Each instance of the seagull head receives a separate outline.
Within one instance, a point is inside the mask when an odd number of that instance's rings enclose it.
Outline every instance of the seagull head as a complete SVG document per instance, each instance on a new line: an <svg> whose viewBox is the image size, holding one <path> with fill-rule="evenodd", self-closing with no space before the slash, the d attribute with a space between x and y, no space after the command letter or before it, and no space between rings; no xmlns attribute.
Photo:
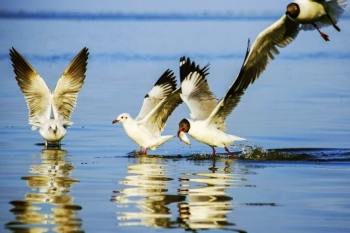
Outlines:
<svg viewBox="0 0 350 233"><path fill-rule="evenodd" d="M112 124L119 123L117 122L123 123L127 121L127 120L131 118L129 114L127 113L123 113L119 115L116 119L112 121Z"/></svg>
<svg viewBox="0 0 350 233"><path fill-rule="evenodd" d="M293 2L293 3L288 4L287 6L287 10L285 14L293 19L297 18L300 12L300 8L298 4Z"/></svg>
<svg viewBox="0 0 350 233"><path fill-rule="evenodd" d="M179 130L178 128L177 136L179 137L180 132L184 132L187 133L189 131L190 127L190 122L186 119L182 119L179 124Z"/></svg>
<svg viewBox="0 0 350 233"><path fill-rule="evenodd" d="M52 131L55 135L57 131L57 125L55 124L50 124L49 127L49 131Z"/></svg>

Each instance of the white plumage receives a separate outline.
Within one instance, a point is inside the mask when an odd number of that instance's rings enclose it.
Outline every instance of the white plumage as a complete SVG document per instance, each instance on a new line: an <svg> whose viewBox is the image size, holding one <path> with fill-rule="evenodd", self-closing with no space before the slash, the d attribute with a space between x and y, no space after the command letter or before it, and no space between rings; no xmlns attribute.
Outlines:
<svg viewBox="0 0 350 233"><path fill-rule="evenodd" d="M182 57L180 60L181 98L187 105L191 111L190 115L191 119L182 119L179 124L178 137L183 141L188 144L189 140L182 133L187 133L196 140L210 146L213 151L212 156L214 156L216 152L214 148L217 147L222 147L234 158L236 157L226 148L235 141L240 141L246 139L225 133L226 129L226 125L225 120L227 116L238 102L243 91L235 92L235 88L231 87L221 101L217 102L216 98L210 89L205 76L208 74L209 64L202 69L188 58Z"/></svg>
<svg viewBox="0 0 350 233"><path fill-rule="evenodd" d="M319 31L319 27L331 25L339 31L340 30L335 24L344 11L346 4L346 0L332 0L327 2L323 0L316 1L306 0L297 0L287 6L287 10L283 16L259 34L253 44L250 51L248 46L246 56L240 71L236 78L223 98L218 103L215 96L211 91L207 83L206 77L208 69L208 65L201 69L188 59L182 58L180 60L181 97L191 111L190 115L191 119L183 119L179 124L178 136L183 138L182 132L186 132L195 139L212 147L213 151L212 156L216 154L214 147L223 147L233 158L234 156L227 148L232 142L245 139L225 133L226 129L226 124L225 119L239 102L247 87L255 81L266 68L268 62L274 59L274 56L279 54L278 47L284 47L291 43L298 35L300 29L307 30L309 24L318 30L324 39L328 41L328 36Z"/></svg>
<svg viewBox="0 0 350 233"><path fill-rule="evenodd" d="M51 93L45 82L42 78L22 55L13 48L10 51L10 55L18 84L26 99L29 111L29 122L32 126L32 130L39 128L39 133L45 140L46 148L49 143L57 143L59 146L61 139L66 135L66 128L74 124L69 120L76 104L78 94L84 82L88 55L88 48L83 48L70 63L59 79L53 92Z"/></svg>
<svg viewBox="0 0 350 233"><path fill-rule="evenodd" d="M180 93L180 89L176 89L176 82L174 74L171 70L165 71L145 97L140 111L137 117L134 119L127 113L120 114L112 123L116 123L118 122L122 123L125 131L129 137L140 146L139 154L147 154L148 149L154 150L169 140L175 137L175 135L170 135L162 136L161 134L168 118L177 106L182 103L179 93ZM143 147L145 151L141 151Z"/></svg>
<svg viewBox="0 0 350 233"><path fill-rule="evenodd" d="M291 21L301 24L300 28L303 30L312 30L316 29L320 34L324 40L329 41L329 36L320 31L320 28L332 25L338 32L340 29L336 24L341 16L345 10L347 4L347 0L332 0L328 1L322 0L295 0L287 6L287 10L286 14Z"/></svg>

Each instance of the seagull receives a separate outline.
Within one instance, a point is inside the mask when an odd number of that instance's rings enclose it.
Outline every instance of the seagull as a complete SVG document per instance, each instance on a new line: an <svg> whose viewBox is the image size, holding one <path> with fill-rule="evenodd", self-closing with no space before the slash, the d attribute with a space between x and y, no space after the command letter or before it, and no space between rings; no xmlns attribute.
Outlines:
<svg viewBox="0 0 350 233"><path fill-rule="evenodd" d="M301 25L301 30L312 30L317 29L317 30L325 41L329 41L329 36L321 32L319 28L332 25L338 32L340 29L336 24L338 20L345 10L347 4L347 0L333 0L329 1L321 0L297 0L287 5L287 9L286 14L288 19Z"/></svg>
<svg viewBox="0 0 350 233"><path fill-rule="evenodd" d="M177 135L172 135L160 136L166 124L167 120L177 106L182 103L180 96L180 88L176 88L176 80L173 71L167 69L161 76L149 92L145 95L141 109L136 119L132 118L129 113L121 113L112 123L116 123L120 122L123 126L126 133L130 138L138 144L140 149L138 154L143 155L147 155L148 149L154 150L169 140L175 137ZM143 147L145 151L141 151Z"/></svg>
<svg viewBox="0 0 350 233"><path fill-rule="evenodd" d="M49 143L54 143L59 145L60 147L62 138L66 135L66 128L74 124L70 120L71 114L75 108L78 94L84 82L88 56L88 48L83 48L70 63L59 79L53 92L51 93L44 80L21 54L13 47L10 50L10 55L18 84L25 97L29 111L29 122L32 126L31 129L35 130L39 128L40 135L44 138L46 148Z"/></svg>
<svg viewBox="0 0 350 233"><path fill-rule="evenodd" d="M240 100L241 95L243 95L245 89L239 88L240 81L240 75L231 86L223 98L218 103L215 96L210 89L205 75L208 75L209 63L202 69L188 58L182 57L180 59L180 70L181 90L180 97L187 105L191 111L190 115L191 119L184 118L180 121L177 135L182 140L183 135L180 133L188 133L190 136L198 141L208 145L212 148L212 157L214 157L216 153L215 147L223 147L232 158L237 158L233 153L229 151L227 147L235 141L247 140L240 137L225 133L226 129L226 124L225 120ZM249 53L249 43L246 55L246 58Z"/></svg>
<svg viewBox="0 0 350 233"><path fill-rule="evenodd" d="M240 76L246 76L240 79L242 87L240 88L246 88L255 81L264 70L269 62L275 59L275 55L279 55L279 51L277 47L283 48L290 44L297 36L300 30L310 30L314 28L318 28L332 24L335 28L341 30L335 24L345 9L347 2L346 0L333 0L326 2L323 0L316 1L308 0L298 0L287 5L287 11L283 14L281 18L259 33L252 46L248 55L241 69ZM318 29L321 35L326 41L329 40L327 35L323 33ZM314 15L321 15L318 18Z"/></svg>
<svg viewBox="0 0 350 233"><path fill-rule="evenodd" d="M250 48L249 41L244 61L239 73L224 97L217 103L214 95L210 90L206 80L206 73L188 59L183 56L180 60L180 75L182 92L180 96L190 109L191 113L191 119L183 119L179 124L178 137L187 144L190 144L184 133L187 133L195 139L212 147L213 151L212 156L215 156L215 147L224 147L231 157L236 158L226 147L234 141L243 140L242 138L231 135L225 134L225 119L239 102L241 97L249 85L253 84L256 80L266 68L268 63L276 58L274 56L279 54L278 47L283 48L290 44L297 36L300 30L306 30L308 24L315 25L319 27L323 26L332 25L339 29L335 24L344 11L346 4L346 0L333 0L326 2L325 1L297 0L287 6L287 11L283 14L281 18L265 29L261 31ZM317 11L322 12L321 6L325 13L324 17L317 18L312 16L317 14ZM299 8L299 12L295 13L295 7ZM304 20L298 21L300 19L309 19L308 21Z"/></svg>

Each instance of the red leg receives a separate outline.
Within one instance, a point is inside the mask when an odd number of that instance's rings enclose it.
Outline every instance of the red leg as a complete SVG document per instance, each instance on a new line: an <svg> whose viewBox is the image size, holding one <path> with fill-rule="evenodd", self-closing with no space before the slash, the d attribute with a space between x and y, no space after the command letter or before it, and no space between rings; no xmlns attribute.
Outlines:
<svg viewBox="0 0 350 233"><path fill-rule="evenodd" d="M144 155L147 155L147 150L148 152L147 148L145 148Z"/></svg>
<svg viewBox="0 0 350 233"><path fill-rule="evenodd" d="M215 157L216 153L215 148L214 147L210 147L212 148L212 155L210 156Z"/></svg>
<svg viewBox="0 0 350 233"><path fill-rule="evenodd" d="M238 159L237 156L236 156L231 152L229 151L227 147L225 147L226 152L228 152L228 154L232 157L230 158L237 159Z"/></svg>
<svg viewBox="0 0 350 233"><path fill-rule="evenodd" d="M325 41L329 41L328 35L321 32L315 23L312 23L312 24L317 30L324 39Z"/></svg>
<svg viewBox="0 0 350 233"><path fill-rule="evenodd" d="M142 150L142 149L141 145L138 153L139 155L140 153L140 155L144 153Z"/></svg>

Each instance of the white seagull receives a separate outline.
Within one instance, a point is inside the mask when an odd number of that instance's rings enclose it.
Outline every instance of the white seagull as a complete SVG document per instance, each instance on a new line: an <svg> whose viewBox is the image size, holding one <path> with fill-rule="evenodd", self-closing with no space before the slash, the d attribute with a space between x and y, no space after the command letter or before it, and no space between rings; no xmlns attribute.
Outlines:
<svg viewBox="0 0 350 233"><path fill-rule="evenodd" d="M347 2L346 0L332 0L327 2L323 0L318 1L306 0L298 0L287 5L287 11L283 14L281 18L265 29L261 31L252 45L251 50L247 57L240 73L240 74L246 77L241 79L242 85L246 88L250 84L254 82L265 69L269 61L273 60L275 55L279 55L279 51L277 47L285 47L291 43L297 36L300 30L311 30L317 28L321 35L325 40L329 40L327 35L319 31L319 28L331 25L340 30L336 25L346 6Z"/></svg>
<svg viewBox="0 0 350 233"><path fill-rule="evenodd" d="M142 107L136 119L134 119L127 113L122 113L112 122L113 124L118 122L122 123L125 131L129 137L139 145L140 149L138 153L146 156L148 149L154 150L169 140L175 137L177 135L170 135L162 136L161 134L169 117L177 106L182 103L180 96L180 88L176 89L176 80L173 72L168 69L162 75L154 85L150 91L145 95ZM143 147L145 151L141 151Z"/></svg>
<svg viewBox="0 0 350 233"><path fill-rule="evenodd" d="M246 139L240 137L225 133L226 129L226 125L225 118L231 113L233 109L238 103L246 88L240 88L242 79L239 75L236 80L231 86L223 98L218 103L215 96L210 89L206 79L209 64L202 69L188 58L182 57L180 60L181 98L187 105L191 111L190 115L192 119L182 119L179 124L179 128L177 134L180 139L186 142L188 140L183 133L187 133L192 137L198 141L208 145L212 148L212 157L216 155L215 147L223 147L233 159L237 157L226 148L235 141L241 141ZM249 44L248 46L246 58L249 52Z"/></svg>
<svg viewBox="0 0 350 233"><path fill-rule="evenodd" d="M320 31L320 28L332 25L338 32L340 29L336 24L338 20L345 10L347 4L347 0L333 0L329 1L321 0L296 0L289 4L288 3L286 14L289 19L301 25L301 30L312 30L317 29L320 34L324 40L329 41L328 35L325 34Z"/></svg>
<svg viewBox="0 0 350 233"><path fill-rule="evenodd" d="M186 61L183 57L180 61L180 69L187 70L182 72L180 77L182 92L181 97L185 103L189 106L191 113L191 119L184 119L180 122L179 127L178 135L182 141L189 144L189 141L183 132L187 132L195 139L211 146L213 150L213 156L215 155L215 151L214 147L224 147L229 154L234 157L226 147L235 140L242 140L242 138L231 135L232 137L223 132L225 129L225 119L239 102L247 87L255 81L266 68L267 64L279 53L278 47L285 47L293 41L297 36L300 30L306 30L314 28L319 28L323 26L333 25L338 30L336 24L346 6L346 0L332 0L327 2L323 0L318 1L304 0L297 0L287 6L287 10L282 17L259 34L253 44L250 51L248 47L245 59L240 71L235 80L224 97L217 104L215 97L210 90L205 78L206 74L188 60ZM328 40L328 36L320 32L321 36ZM204 129L212 130L210 134Z"/></svg>
<svg viewBox="0 0 350 233"><path fill-rule="evenodd" d="M32 130L39 128L39 133L45 140L45 145L47 148L49 143L56 143L60 147L60 142L66 133L66 128L74 123L70 122L70 118L76 104L78 94L84 82L88 56L88 48L83 48L68 66L59 79L53 92L51 93L48 87L43 79L35 70L23 56L12 47L10 50L10 55L18 84L25 97L29 111L29 122L32 126Z"/></svg>

